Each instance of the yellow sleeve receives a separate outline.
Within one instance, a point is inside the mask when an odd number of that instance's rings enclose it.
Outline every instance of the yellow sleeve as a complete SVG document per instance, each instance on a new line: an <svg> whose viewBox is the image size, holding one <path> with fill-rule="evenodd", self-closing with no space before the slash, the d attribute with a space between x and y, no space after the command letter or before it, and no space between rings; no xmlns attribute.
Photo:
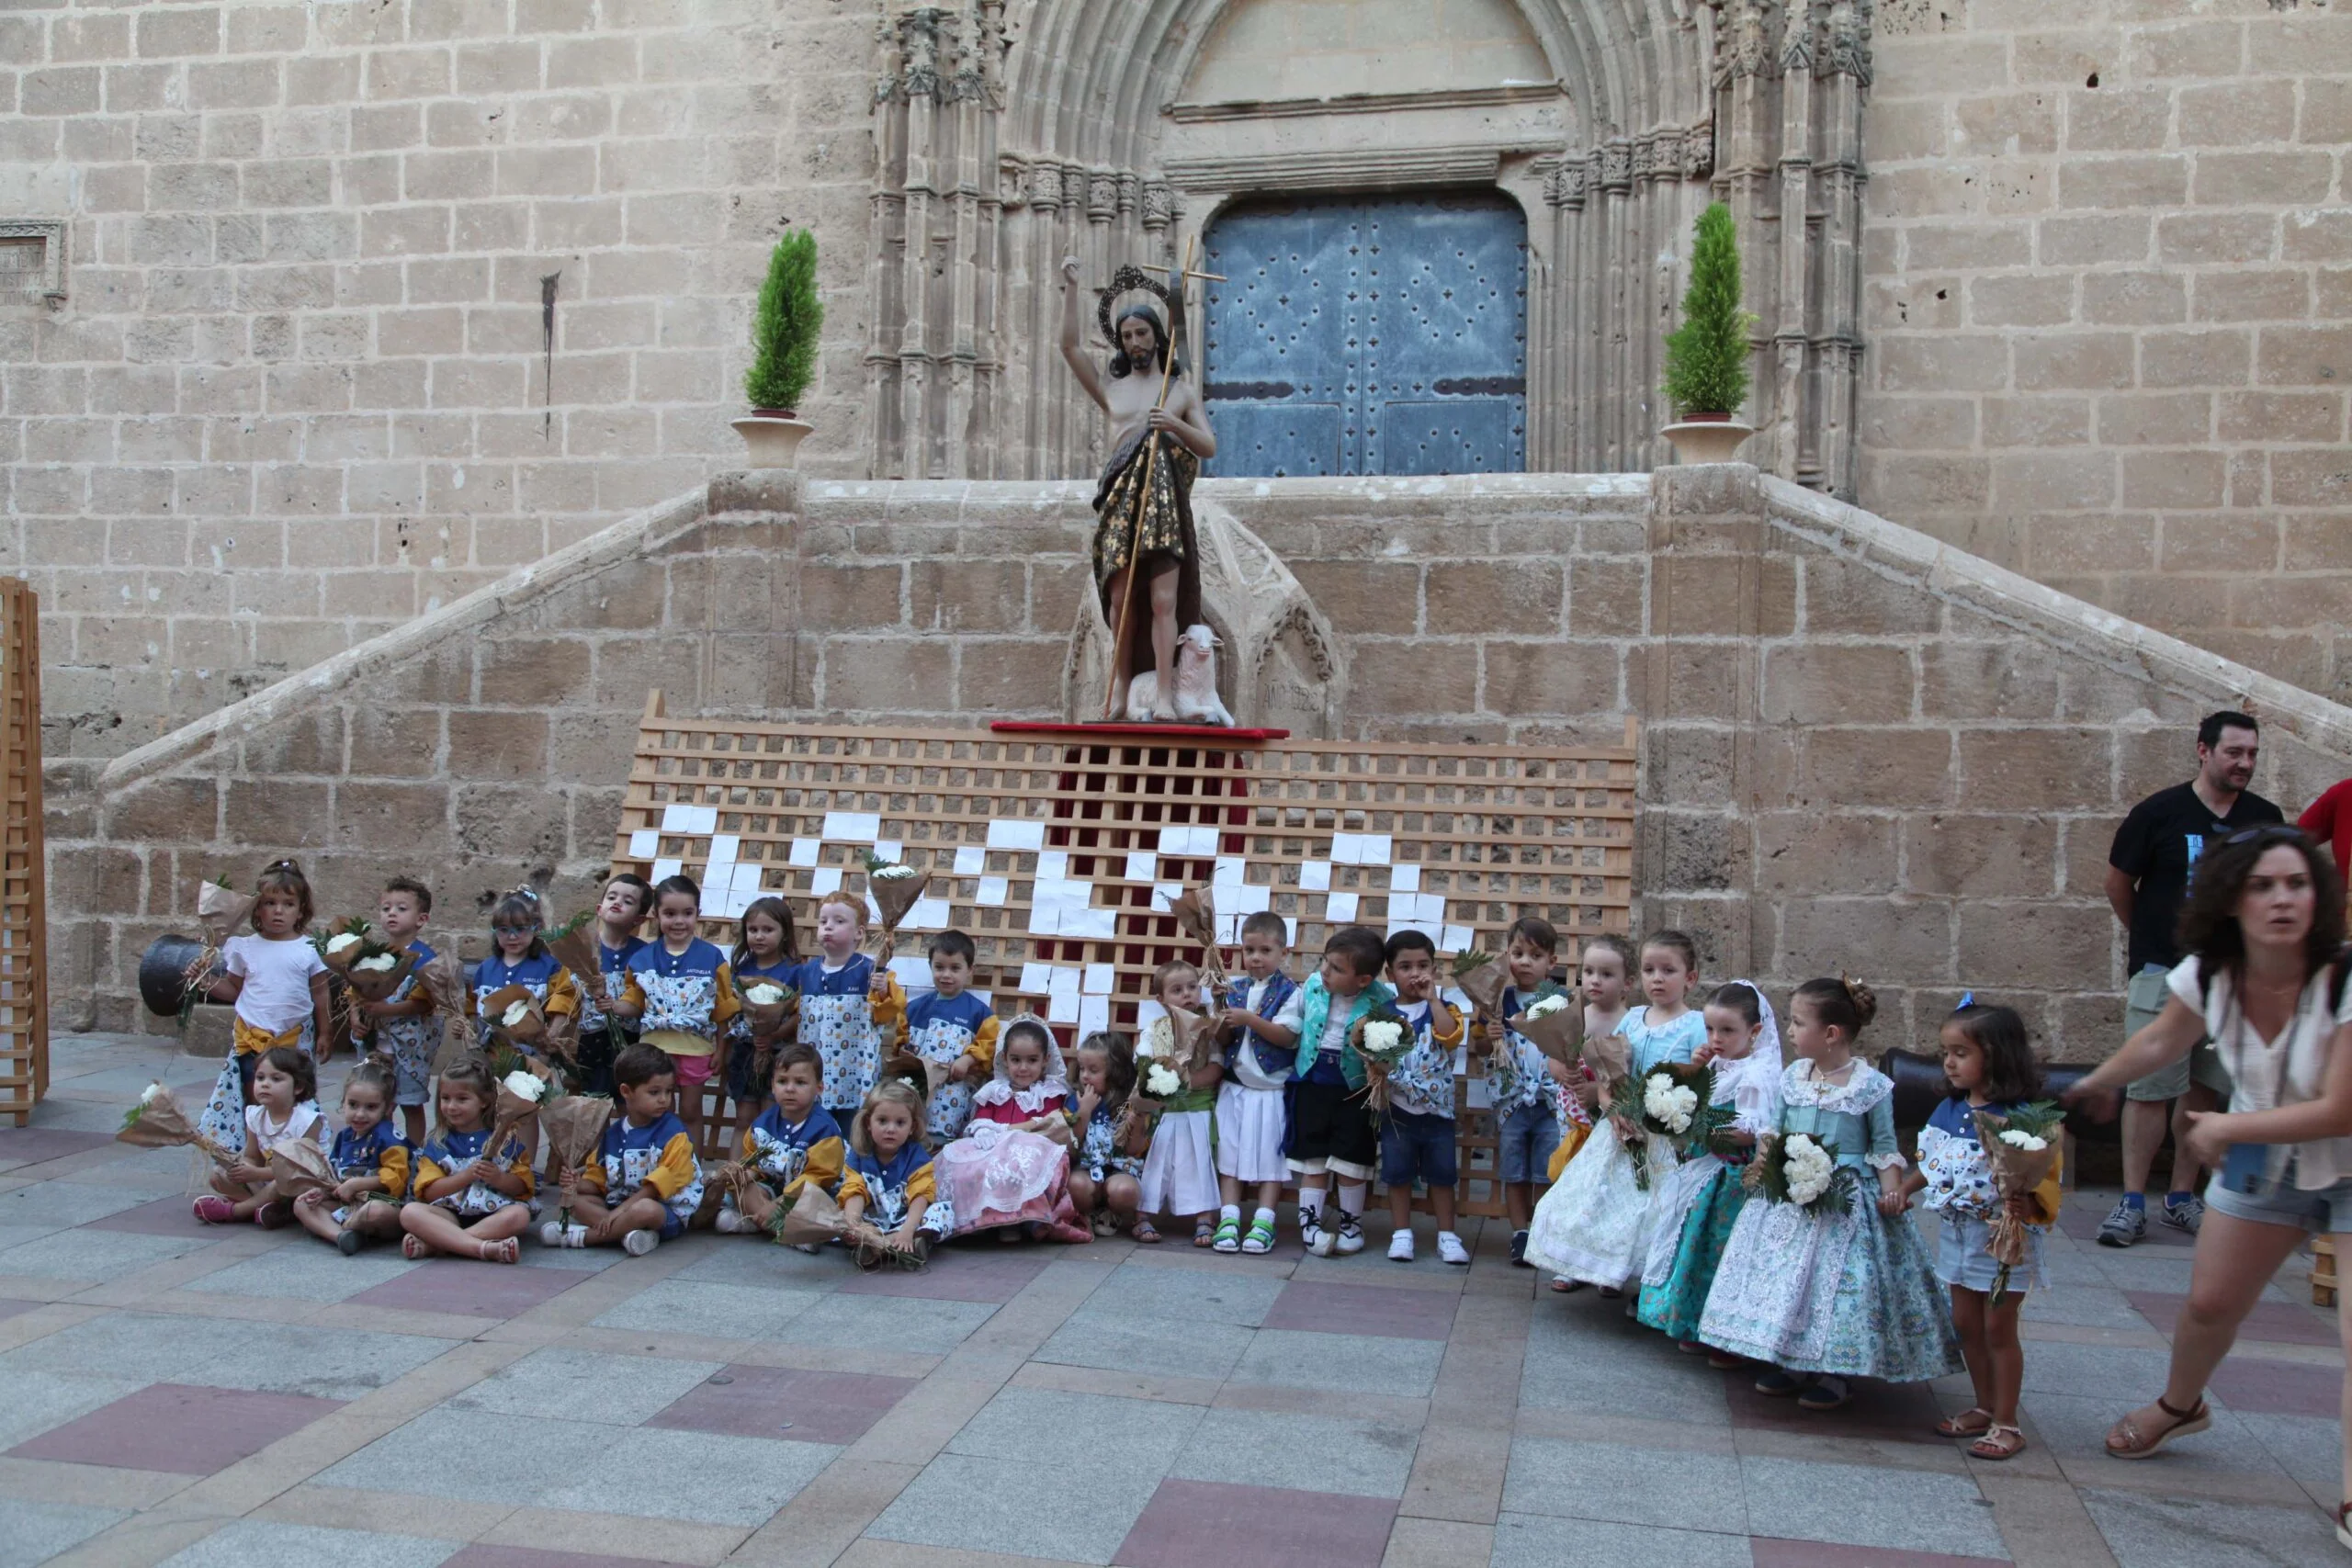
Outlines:
<svg viewBox="0 0 2352 1568"><path fill-rule="evenodd" d="M895 1032L904 1022L908 1000L903 988L896 976L886 973L886 994L883 998L871 1003L871 1016L877 1026Z"/></svg>
<svg viewBox="0 0 2352 1568"><path fill-rule="evenodd" d="M641 1016L647 1007L647 997L638 980L638 972L632 967L625 971L625 984L617 999L634 1010L635 1015Z"/></svg>
<svg viewBox="0 0 2352 1568"><path fill-rule="evenodd" d="M699 1171L690 1135L681 1131L664 1145L661 1158L648 1173L646 1182L666 1202L694 1182Z"/></svg>
<svg viewBox="0 0 2352 1568"><path fill-rule="evenodd" d="M936 1190L933 1166L927 1162L910 1176L907 1184L907 1201L910 1208L918 1201L927 1204L935 1200Z"/></svg>
<svg viewBox="0 0 2352 1568"><path fill-rule="evenodd" d="M872 1195L862 1174L854 1170L845 1170L840 1179L840 1184L834 1197L845 1207L853 1197L870 1205Z"/></svg>
<svg viewBox="0 0 2352 1568"><path fill-rule="evenodd" d="M1463 1015L1449 1006L1445 1009L1454 1019L1453 1028L1449 1032L1441 1032L1432 1021L1431 1038L1435 1044L1451 1049L1462 1043L1465 1032Z"/></svg>
<svg viewBox="0 0 2352 1568"><path fill-rule="evenodd" d="M2063 1172L2064 1154L2062 1142L2057 1156L2052 1162L2049 1174L2030 1196L2030 1203L2035 1212L2033 1223L2047 1225L2054 1223L2063 1201Z"/></svg>
<svg viewBox="0 0 2352 1568"><path fill-rule="evenodd" d="M604 1200L606 1185L606 1174L601 1148L589 1156L577 1174L575 1186L579 1192Z"/></svg>
<svg viewBox="0 0 2352 1568"><path fill-rule="evenodd" d="M973 1043L964 1055L975 1059L981 1069L992 1071L998 1045L999 1021L992 1015L986 1019L976 1032Z"/></svg>
<svg viewBox="0 0 2352 1568"><path fill-rule="evenodd" d="M380 1152L378 1178L383 1187L385 1196L395 1201L402 1198L409 1190L410 1180L409 1151L404 1145L394 1144Z"/></svg>
<svg viewBox="0 0 2352 1568"><path fill-rule="evenodd" d="M417 1158L415 1171L409 1190L421 1199L424 1190L432 1185L447 1178L449 1172L420 1151Z"/></svg>
<svg viewBox="0 0 2352 1568"><path fill-rule="evenodd" d="M746 1126L741 1134L738 1158L739 1162L748 1165L753 1162L755 1146L752 1127Z"/></svg>
<svg viewBox="0 0 2352 1568"><path fill-rule="evenodd" d="M536 1179L532 1166L533 1152L526 1146L519 1151L507 1168L510 1173L521 1179L522 1191L513 1201L527 1201L534 1196L536 1190Z"/></svg>
<svg viewBox="0 0 2352 1568"><path fill-rule="evenodd" d="M715 993L713 1010L714 1034L722 1030L741 1009L729 965L722 961L715 971Z"/></svg>
<svg viewBox="0 0 2352 1568"><path fill-rule="evenodd" d="M820 1140L808 1147L802 1172L786 1186L783 1196L795 1196L807 1186L813 1185L822 1190L832 1192L844 1181L845 1146L841 1137L834 1136Z"/></svg>
<svg viewBox="0 0 2352 1568"><path fill-rule="evenodd" d="M568 969L559 966L551 974L547 983L545 998L541 1011L547 1015L577 1015L580 1008L581 993L577 981Z"/></svg>
<svg viewBox="0 0 2352 1568"><path fill-rule="evenodd" d="M465 1016L470 1019L481 1018L480 1006L481 994L469 979L464 987L461 998L461 1010Z"/></svg>

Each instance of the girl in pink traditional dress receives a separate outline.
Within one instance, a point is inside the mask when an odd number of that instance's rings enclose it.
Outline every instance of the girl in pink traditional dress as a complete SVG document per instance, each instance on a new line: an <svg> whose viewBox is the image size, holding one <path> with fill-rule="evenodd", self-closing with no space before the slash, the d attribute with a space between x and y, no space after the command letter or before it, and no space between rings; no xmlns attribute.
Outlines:
<svg viewBox="0 0 2352 1568"><path fill-rule="evenodd" d="M938 1189L953 1208L956 1235L997 1228L1008 1243L1025 1234L1034 1238L1086 1243L1092 1234L1075 1213L1068 1190L1069 1129L1063 1111L1071 1098L1058 1048L1047 1025L1032 1016L1014 1020L1003 1031L990 1081L977 1091L967 1134L940 1149L935 1161Z"/></svg>

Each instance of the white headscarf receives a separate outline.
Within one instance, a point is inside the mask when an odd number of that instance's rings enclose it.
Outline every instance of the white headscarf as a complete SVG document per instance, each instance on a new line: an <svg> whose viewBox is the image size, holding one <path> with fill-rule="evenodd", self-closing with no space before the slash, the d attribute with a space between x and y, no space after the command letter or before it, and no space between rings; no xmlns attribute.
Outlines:
<svg viewBox="0 0 2352 1568"><path fill-rule="evenodd" d="M1057 1097L1067 1100L1069 1095L1064 1061L1052 1028L1034 1014L1023 1014L1005 1023L995 1056L992 1079L975 1093L974 1103L980 1106L1011 1102L1032 1115L1042 1114L1046 1100ZM1012 1030L1023 1024L1033 1024L1045 1034L1046 1067L1038 1081L1026 1089L1017 1089L1008 1081L1005 1043Z"/></svg>
<svg viewBox="0 0 2352 1568"><path fill-rule="evenodd" d="M1761 1024L1753 1048L1746 1057L1716 1062L1711 1103L1734 1107L1736 1129L1758 1135L1778 1130L1782 1048L1776 1016L1763 987L1752 980L1739 979L1729 983L1749 988L1757 998Z"/></svg>

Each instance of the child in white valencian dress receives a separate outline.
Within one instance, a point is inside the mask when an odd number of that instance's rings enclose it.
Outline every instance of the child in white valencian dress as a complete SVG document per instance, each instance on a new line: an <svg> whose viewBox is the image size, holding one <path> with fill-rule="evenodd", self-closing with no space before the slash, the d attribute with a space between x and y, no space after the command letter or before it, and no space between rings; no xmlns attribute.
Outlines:
<svg viewBox="0 0 2352 1568"><path fill-rule="evenodd" d="M924 1098L904 1080L894 1078L877 1085L853 1122L849 1151L838 1194L843 1220L854 1226L862 1221L921 1261L953 1229L953 1205L936 1190L933 1157L923 1138ZM861 1261L870 1268L880 1261L860 1250Z"/></svg>
<svg viewBox="0 0 2352 1568"><path fill-rule="evenodd" d="M1193 1220L1193 1244L1204 1248L1213 1245L1219 1196L1215 1152L1215 1109L1223 1071L1213 1062L1164 1095L1149 1091L1152 1068L1182 1073L1168 1064L1175 1050L1171 1019L1154 1018L1136 1050L1136 1068L1145 1096L1161 1105L1143 1168L1135 1240L1156 1244L1162 1239L1148 1216L1159 1213ZM1201 976L1194 966L1180 960L1162 963L1153 976L1153 995L1163 1008L1197 1011L1201 1006Z"/></svg>
<svg viewBox="0 0 2352 1568"><path fill-rule="evenodd" d="M613 1067L618 1112L606 1125L596 1153L582 1171L568 1174L564 1204L578 1219L570 1225L552 1220L542 1228L542 1242L551 1247L619 1246L631 1256L642 1256L682 1235L701 1202L705 1181L686 1123L672 1111L676 1089L675 1057L642 1041L620 1053Z"/></svg>
<svg viewBox="0 0 2352 1568"><path fill-rule="evenodd" d="M1221 1203L1213 1246L1217 1252L1261 1255L1271 1252L1275 1241L1276 1207L1288 1175L1285 1156L1287 1086L1295 1055L1292 1047L1272 1043L1262 1032L1298 987L1283 971L1288 931L1283 916L1261 910L1247 917L1240 929L1243 976L1230 984L1223 1024L1225 1080L1218 1090L1214 1117L1215 1156ZM1254 1189L1255 1207L1246 1235L1242 1232L1240 1205L1244 1186Z"/></svg>
<svg viewBox="0 0 2352 1568"><path fill-rule="evenodd" d="M1957 1339L1924 1246L1908 1216L1893 1117L1891 1080L1854 1055L1858 1035L1876 1013L1873 993L1858 982L1820 977L1799 987L1792 998L1787 1044L1795 1056L1782 1075L1781 1134L1804 1134L1833 1151L1837 1168L1829 1191L1813 1205L1753 1200L1743 1208L1725 1248L1700 1324L1699 1339L1715 1348L1767 1365L1755 1387L1768 1396L1794 1396L1806 1410L1834 1411L1851 1398L1846 1378L1863 1375L1898 1382L1925 1381L1962 1371Z"/></svg>
<svg viewBox="0 0 2352 1568"><path fill-rule="evenodd" d="M1670 1143L1642 1129L1638 1106L1603 1107L1611 1111L1537 1207L1528 1246L1528 1260L1565 1277L1600 1286L1604 1294L1616 1295L1645 1265L1653 1190L1673 1170L1677 1157ZM1686 933L1667 929L1646 937L1639 953L1646 1005L1629 1011L1618 1032L1629 1043L1630 1077L1634 1084L1660 1063L1688 1063L1707 1037L1705 1021L1686 1000L1696 977L1696 944ZM1635 1139L1645 1140L1648 1176L1645 1188L1629 1150Z"/></svg>
<svg viewBox="0 0 2352 1568"><path fill-rule="evenodd" d="M1077 1101L1069 1111L1074 1139L1069 1184L1074 1212L1101 1236L1136 1224L1143 1159L1121 1146L1120 1131L1136 1079L1132 1046L1124 1035L1102 1031L1082 1040L1077 1053Z"/></svg>
<svg viewBox="0 0 2352 1568"><path fill-rule="evenodd" d="M658 885L655 894L655 916L659 937L631 957L624 996L607 1008L608 1012L636 1021L643 1043L673 1058L677 1111L696 1147L702 1145L703 1087L712 1077L716 1051L740 1005L726 956L716 945L696 936L700 888L689 878L675 874Z"/></svg>
<svg viewBox="0 0 2352 1568"><path fill-rule="evenodd" d="M860 1111L879 1078L885 1040L893 1037L906 1012L906 995L895 977L859 950L866 911L856 897L840 890L822 896L816 914L819 952L801 965L798 1039L818 1048L823 1063L823 1104L836 1118Z"/></svg>
<svg viewBox="0 0 2352 1568"><path fill-rule="evenodd" d="M739 924L739 940L729 959L729 978L740 1002L752 986L763 982L786 990L797 986L801 961L795 947L791 909L784 897L770 896L756 899L745 908ZM726 1088L733 1105L738 1141L747 1133L765 1100L775 1040L761 1035L748 1007L735 1014L726 1026ZM767 1064L760 1059L764 1049L771 1056Z"/></svg>
<svg viewBox="0 0 2352 1568"><path fill-rule="evenodd" d="M541 934L545 927L544 904L536 890L525 886L502 897L491 911L492 953L474 966L466 1010L477 1020L477 1044L486 1050L492 1040L492 1020L484 1014L483 998L514 985L527 991L551 1025L577 1012L581 996L573 976L551 953ZM537 1054L530 1046L517 1043L526 1055Z"/></svg>
<svg viewBox="0 0 2352 1568"><path fill-rule="evenodd" d="M338 1184L331 1190L307 1190L294 1204L294 1216L311 1234L335 1244L345 1256L356 1256L369 1240L390 1240L401 1235L398 1211L407 1193L412 1167L412 1150L391 1123L395 1078L391 1068L377 1061L356 1064L345 1076L342 1102L346 1125L334 1134L327 1154Z"/></svg>
<svg viewBox="0 0 2352 1568"><path fill-rule="evenodd" d="M234 1002L232 1051L199 1122L199 1132L224 1146L237 1146L245 1134L245 1115L256 1065L263 1053L280 1045L310 1056L314 1054L317 1021L330 1016L326 965L305 933L314 911L311 890L296 862L280 859L262 872L250 914L253 933L230 937L221 947L222 974L208 989L213 1000Z"/></svg>
<svg viewBox="0 0 2352 1568"><path fill-rule="evenodd" d="M768 1229L779 1202L788 1206L810 1185L833 1194L844 1168L846 1144L837 1120L821 1106L821 1060L813 1046L796 1042L778 1047L771 1067L770 1100L741 1139L740 1161L757 1174L752 1188L725 1194L714 1227L722 1234L760 1234Z"/></svg>
<svg viewBox="0 0 2352 1568"><path fill-rule="evenodd" d="M438 1076L436 1126L417 1156L410 1202L401 1209L403 1257L417 1261L438 1253L508 1264L519 1261L519 1238L530 1221L535 1138L511 1133L495 1151L488 1149L496 1101L496 1084L488 1061L475 1055L453 1063Z"/></svg>
<svg viewBox="0 0 2352 1568"><path fill-rule="evenodd" d="M356 1040L387 1059L391 1072L393 1101L403 1120L403 1132L408 1145L421 1144L425 1133L424 1109L430 1098L432 1066L442 1042L443 1023L438 1004L424 978L424 969L437 954L419 937L433 907L430 890L417 878L392 877L379 897L377 924L385 945L407 950L416 960L413 970L385 1000L354 1002L352 1030Z"/></svg>
<svg viewBox="0 0 2352 1568"><path fill-rule="evenodd" d="M1437 1227L1436 1245L1442 1263L1467 1267L1472 1258L1456 1232L1457 1125L1454 1113L1456 1054L1466 1033L1462 1012L1436 992L1436 945L1425 932L1407 928L1389 937L1385 951L1389 979L1396 991L1397 1011L1415 1028L1415 1043L1388 1073L1390 1100L1382 1125L1382 1179L1387 1190L1393 1231L1388 1258L1409 1263L1416 1257L1410 1202L1416 1179L1425 1182Z"/></svg>
<svg viewBox="0 0 2352 1568"><path fill-rule="evenodd" d="M2003 1287L1990 1247L1989 1221L2002 1206L1974 1121L1977 1111L2005 1119L2041 1096L2041 1077L2022 1017L2007 1007L1975 1005L1967 998L1939 1031L1944 1069L1951 1094L1939 1105L1918 1137L1918 1168L1904 1183L1906 1194L1925 1193L1924 1205L1941 1218L1936 1277L1949 1289L1955 1328L1973 1386L1975 1404L1937 1425L1939 1435L1972 1440L1968 1452L1981 1461L2007 1461L2027 1447L2018 1418L2023 1358L2018 1318L2027 1293L2049 1286L2043 1261L2043 1238L2062 1202L2063 1156L2054 1157L2044 1181L2030 1194L2007 1201L2026 1224L2027 1258Z"/></svg>
<svg viewBox="0 0 2352 1568"><path fill-rule="evenodd" d="M311 1056L293 1047L277 1044L256 1059L252 1086L252 1103L245 1108L243 1151L237 1164L211 1178L214 1192L195 1200L195 1217L208 1224L252 1221L267 1229L276 1229L293 1217L291 1204L275 1192L268 1162L271 1146L288 1140L301 1140L323 1146L327 1123L316 1104L316 1074Z"/></svg>
<svg viewBox="0 0 2352 1568"><path fill-rule="evenodd" d="M1716 988L1702 1011L1708 1036L1691 1061L1711 1067L1711 1104L1732 1111L1733 1120L1708 1145L1687 1142L1674 1171L1655 1181L1649 1247L1636 1313L1639 1322L1669 1335L1686 1353L1704 1350L1696 1338L1699 1323L1728 1237L1746 1200L1744 1176L1758 1140L1778 1129L1780 1084L1783 1067L1777 1020L1758 987L1743 979Z"/></svg>
<svg viewBox="0 0 2352 1568"><path fill-rule="evenodd" d="M904 1025L908 1048L925 1061L948 1065L948 1075L931 1094L926 1117L926 1136L935 1148L960 1135L970 1119L976 1082L986 1082L992 1074L1000 1027L989 1002L968 990L978 950L967 933L949 929L932 941L928 954L933 989L907 1004Z"/></svg>

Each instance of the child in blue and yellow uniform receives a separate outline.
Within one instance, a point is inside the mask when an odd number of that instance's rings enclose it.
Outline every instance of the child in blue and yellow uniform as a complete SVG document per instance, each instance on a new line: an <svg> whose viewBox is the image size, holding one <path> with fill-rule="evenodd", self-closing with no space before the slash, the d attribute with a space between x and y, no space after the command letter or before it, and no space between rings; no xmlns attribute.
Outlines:
<svg viewBox="0 0 2352 1568"><path fill-rule="evenodd" d="M722 1234L756 1234L768 1228L779 1203L788 1207L809 1184L831 1192L839 1185L845 1161L845 1146L839 1122L818 1103L821 1091L821 1061L814 1047L796 1042L777 1049L770 1079L772 1101L742 1135L740 1158L758 1177L754 1188L728 1193L714 1224Z"/></svg>
<svg viewBox="0 0 2352 1568"><path fill-rule="evenodd" d="M491 918L493 952L475 966L466 1010L477 1020L478 1043L486 1049L491 1040L491 1020L484 1015L484 998L512 985L526 988L551 1024L578 1012L581 993L573 976L554 957L540 936L545 925L543 903L536 891L526 886L504 896L492 909Z"/></svg>
<svg viewBox="0 0 2352 1568"><path fill-rule="evenodd" d="M924 1100L905 1081L893 1078L874 1089L853 1124L850 1151L839 1194L843 1218L854 1227L862 1223L889 1239L899 1249L926 1259L932 1246L953 1230L952 1206L935 1189L933 1157L923 1140ZM861 1261L872 1266L882 1260L861 1252Z"/></svg>
<svg viewBox="0 0 2352 1568"><path fill-rule="evenodd" d="M989 1003L967 990L978 952L970 936L959 931L949 930L933 942L928 952L934 990L912 1000L906 1009L905 1025L907 1047L925 1060L951 1065L948 1076L931 1095L926 1114L927 1141L933 1148L961 1134L971 1115L975 1080L985 1080L992 1073L999 1025Z"/></svg>
<svg viewBox="0 0 2352 1568"><path fill-rule="evenodd" d="M530 1220L534 1138L511 1134L494 1152L485 1148L492 1133L497 1088L488 1060L472 1055L448 1066L438 1076L437 1121L432 1135L418 1153L410 1201L400 1210L403 1256L413 1261L439 1253L510 1264L519 1261L519 1237Z"/></svg>
<svg viewBox="0 0 2352 1568"><path fill-rule="evenodd" d="M780 897L763 897L748 906L740 922L739 940L729 958L730 976L739 997L753 984L763 981L786 989L797 986L800 960L796 951L790 906ZM749 1008L736 1013L727 1030L726 1081L729 1097L733 1101L739 1139L748 1131L766 1095L770 1064L760 1061L763 1047L772 1054L775 1041L759 1035Z"/></svg>
<svg viewBox="0 0 2352 1568"><path fill-rule="evenodd" d="M574 976L582 991L577 1057L582 1077L582 1092L595 1096L612 1093L611 1066L619 1051L633 1042L624 1021L606 1016L603 1006L625 994L628 962L649 943L636 933L651 908L651 884L631 872L610 876L602 890L596 914L597 975Z"/></svg>
<svg viewBox="0 0 2352 1568"><path fill-rule="evenodd" d="M565 1205L577 1218L569 1227L555 1220L542 1226L541 1240L551 1247L620 1245L630 1256L644 1256L663 1241L682 1235L702 1199L704 1181L687 1126L672 1110L677 1078L673 1057L652 1044L641 1043L621 1052L612 1069L621 1113L606 1126L595 1157L564 1185Z"/></svg>
<svg viewBox="0 0 2352 1568"><path fill-rule="evenodd" d="M719 1041L740 1007L727 959L718 947L695 935L699 911L699 886L688 877L674 874L655 889L655 916L660 937L630 958L625 995L608 1006L607 1012L637 1020L642 1043L672 1057L679 1115L700 1147L704 1085L710 1078Z"/></svg>
<svg viewBox="0 0 2352 1568"><path fill-rule="evenodd" d="M823 897L816 916L820 952L800 967L799 1039L817 1047L823 1064L822 1104L835 1115L860 1111L879 1077L884 1042L894 1037L906 1013L906 996L897 980L857 948L863 935L865 909L854 896L838 891Z"/></svg>
<svg viewBox="0 0 2352 1568"><path fill-rule="evenodd" d="M391 1124L395 1080L392 1069L379 1062L366 1060L351 1068L345 1080L342 1103L346 1125L334 1135L328 1151L329 1164L339 1180L334 1190L306 1191L294 1204L294 1217L313 1235L334 1243L346 1257L358 1254L367 1240L388 1240L401 1234L398 1209L407 1191L411 1171L410 1148Z"/></svg>
<svg viewBox="0 0 2352 1568"><path fill-rule="evenodd" d="M424 979L424 969L437 956L419 937L432 908L431 890L416 879L400 875L390 880L379 899L378 928L385 945L404 949L416 959L412 973L381 1002L355 1001L351 1032L390 1060L392 1083L391 1102L401 1113L405 1140L413 1145L424 1138L424 1109L429 1100L432 1065L442 1043L443 1026L436 1001Z"/></svg>

